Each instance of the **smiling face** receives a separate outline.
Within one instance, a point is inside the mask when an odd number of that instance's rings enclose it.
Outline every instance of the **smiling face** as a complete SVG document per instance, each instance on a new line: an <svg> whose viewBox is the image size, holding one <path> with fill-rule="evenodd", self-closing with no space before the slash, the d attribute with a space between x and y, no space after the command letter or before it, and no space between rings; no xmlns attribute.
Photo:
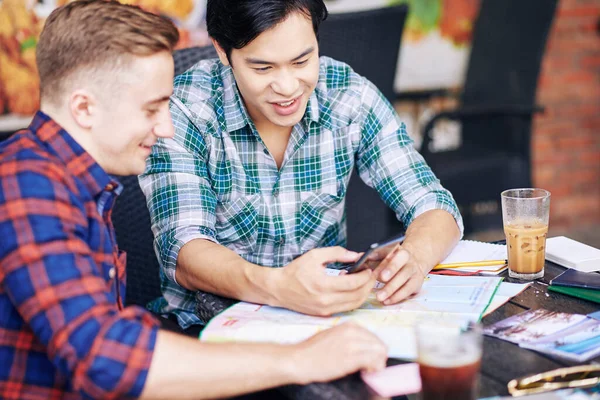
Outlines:
<svg viewBox="0 0 600 400"><path fill-rule="evenodd" d="M147 57L136 57L117 74L124 74L114 78L120 83L115 93L100 95L94 111L90 131L91 144L86 148L103 169L112 175L129 175L140 174L145 170L146 159L151 152L151 147L159 137L173 137L174 131L168 107L169 98L173 90L173 59L169 52L161 52Z"/></svg>
<svg viewBox="0 0 600 400"><path fill-rule="evenodd" d="M283 128L290 128L301 120L305 112L308 100L316 86L319 76L318 45L310 17L299 12L293 12L279 24L262 33L242 49L233 49L230 58L233 74L246 107L259 132L263 130L277 130ZM223 50L215 44L221 61L228 66L229 62Z"/></svg>

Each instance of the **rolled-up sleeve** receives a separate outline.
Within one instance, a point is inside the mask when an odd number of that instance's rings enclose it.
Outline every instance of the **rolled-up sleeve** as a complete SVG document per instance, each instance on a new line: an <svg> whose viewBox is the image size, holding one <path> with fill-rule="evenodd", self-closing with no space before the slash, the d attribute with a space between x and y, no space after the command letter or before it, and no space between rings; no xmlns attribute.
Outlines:
<svg viewBox="0 0 600 400"><path fill-rule="evenodd" d="M107 280L95 254L90 250L87 237L89 229L84 203L77 202L78 196L71 191L69 185L51 178L53 165L30 160L26 170L22 170L16 163L15 174L0 176L0 280L2 288L22 318L45 349L50 360L63 376L69 377L72 386L84 398L114 398L139 397L146 381L154 350L159 324L145 309L130 306L119 312L115 295L111 289L115 282ZM15 337L16 351L23 351Z"/></svg>
<svg viewBox="0 0 600 400"><path fill-rule="evenodd" d="M139 178L140 185L146 197L152 223L152 228L155 238L155 247L162 268L168 278L175 282L175 271L177 258L180 250L186 243L194 239L205 239L216 242L215 226L217 198L210 184L206 163L208 151L206 144L198 128L191 120L184 106L172 101L170 105L171 116L175 129L175 138L159 140L147 162L146 171Z"/></svg>
<svg viewBox="0 0 600 400"><path fill-rule="evenodd" d="M392 107L375 86L366 80L361 98L361 108L358 122L361 127L358 141L357 168L362 180L368 185L376 189L382 199L396 214L398 219L407 227L418 216L427 211L437 209L445 210L453 216L460 230L462 237L463 229L463 221L457 206L450 192L443 187L423 158L415 149L405 127Z"/></svg>

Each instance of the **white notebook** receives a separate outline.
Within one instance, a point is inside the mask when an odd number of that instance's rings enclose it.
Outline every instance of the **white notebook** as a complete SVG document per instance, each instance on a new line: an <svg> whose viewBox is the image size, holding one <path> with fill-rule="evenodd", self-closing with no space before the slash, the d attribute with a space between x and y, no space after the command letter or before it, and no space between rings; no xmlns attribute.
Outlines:
<svg viewBox="0 0 600 400"><path fill-rule="evenodd" d="M584 272L600 271L600 249L590 246L563 236L548 238L546 242L546 259L562 266Z"/></svg>
<svg viewBox="0 0 600 400"><path fill-rule="evenodd" d="M507 257L506 245L489 243L469 240L461 240L453 250L449 256L440 263L443 264L496 260L505 260ZM492 275L496 275L502 272L505 268L499 268L506 263L504 262L497 265L472 267L461 267L460 271L464 272L481 271L482 274Z"/></svg>

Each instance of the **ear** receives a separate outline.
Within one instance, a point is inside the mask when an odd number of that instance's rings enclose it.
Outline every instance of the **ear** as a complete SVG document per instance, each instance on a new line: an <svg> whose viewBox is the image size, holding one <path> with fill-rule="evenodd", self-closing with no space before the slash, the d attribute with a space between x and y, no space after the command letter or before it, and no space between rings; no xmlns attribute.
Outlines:
<svg viewBox="0 0 600 400"><path fill-rule="evenodd" d="M228 66L230 65L229 60L223 48L219 45L215 39L211 38L213 45L217 52L219 58L222 64Z"/></svg>
<svg viewBox="0 0 600 400"><path fill-rule="evenodd" d="M94 118L98 110L98 104L93 94L88 91L83 89L80 89L73 92L69 100L69 109L73 119L81 128L88 129L92 127Z"/></svg>

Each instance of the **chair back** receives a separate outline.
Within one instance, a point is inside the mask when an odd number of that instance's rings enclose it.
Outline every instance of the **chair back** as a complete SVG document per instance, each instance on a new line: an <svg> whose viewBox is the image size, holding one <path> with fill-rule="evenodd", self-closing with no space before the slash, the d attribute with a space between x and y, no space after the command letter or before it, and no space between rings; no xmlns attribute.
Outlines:
<svg viewBox="0 0 600 400"><path fill-rule="evenodd" d="M347 63L359 74L370 80L391 103L395 100L394 80L402 35L408 9L405 4L391 7L329 15L319 28L319 40L320 54ZM364 250L373 242L387 238L403 228L397 220L394 213L383 203L376 191L368 187L354 171L351 178L346 197L346 212L347 216L348 248L355 250Z"/></svg>
<svg viewBox="0 0 600 400"><path fill-rule="evenodd" d="M407 6L405 4L362 11L332 14L319 26L319 40L320 54L347 63L359 74L370 80L383 94L391 102L395 101L394 81L403 30L408 10Z"/></svg>
<svg viewBox="0 0 600 400"><path fill-rule="evenodd" d="M557 0L522 1L516 0L482 0L478 17L475 23L473 39L464 87L460 99L460 105L457 109L444 111L434 116L424 129L424 139L421 152L444 186L452 192L463 214L466 233L494 228L501 226L500 194L504 189L519 187L531 187L531 139L532 115L541 109L535 102L536 91L539 73L548 35L556 9ZM429 145L435 123L443 118L461 121L462 143L458 149L446 151L432 152Z"/></svg>
<svg viewBox="0 0 600 400"><path fill-rule="evenodd" d="M534 106L539 73L548 35L556 9L557 0L522 1L518 0L483 0L474 28L472 47L467 69L465 82L460 101L463 107L507 105ZM463 142L489 147L493 147L521 155L530 162L531 114L526 115L496 118L492 124L489 120L479 120L473 119L463 121L462 132Z"/></svg>
<svg viewBox="0 0 600 400"><path fill-rule="evenodd" d="M174 76L180 75L200 61L206 59L217 58L217 53L215 49L211 44L207 46L186 48L177 50L173 52L174 66Z"/></svg>
<svg viewBox="0 0 600 400"><path fill-rule="evenodd" d="M144 306L150 301L161 296L158 259L153 246L154 239L151 227L151 221L145 197L139 185L137 176L127 176L119 178L125 189L118 198L114 208L112 218L116 232L118 247L127 252L127 281L126 304L133 304ZM203 59L213 58L217 56L213 45L204 47L195 47L177 50L173 54L175 65L175 75L181 74L198 62Z"/></svg>
<svg viewBox="0 0 600 400"><path fill-rule="evenodd" d="M146 203L146 199L140 188L137 175L132 175L118 178L125 188L118 198L113 211L112 218L116 233L116 238L119 248L127 253L127 280L125 301L127 305L133 304L145 307L148 302L161 296L159 273L159 264L153 246L154 237L151 228L150 216Z"/></svg>

